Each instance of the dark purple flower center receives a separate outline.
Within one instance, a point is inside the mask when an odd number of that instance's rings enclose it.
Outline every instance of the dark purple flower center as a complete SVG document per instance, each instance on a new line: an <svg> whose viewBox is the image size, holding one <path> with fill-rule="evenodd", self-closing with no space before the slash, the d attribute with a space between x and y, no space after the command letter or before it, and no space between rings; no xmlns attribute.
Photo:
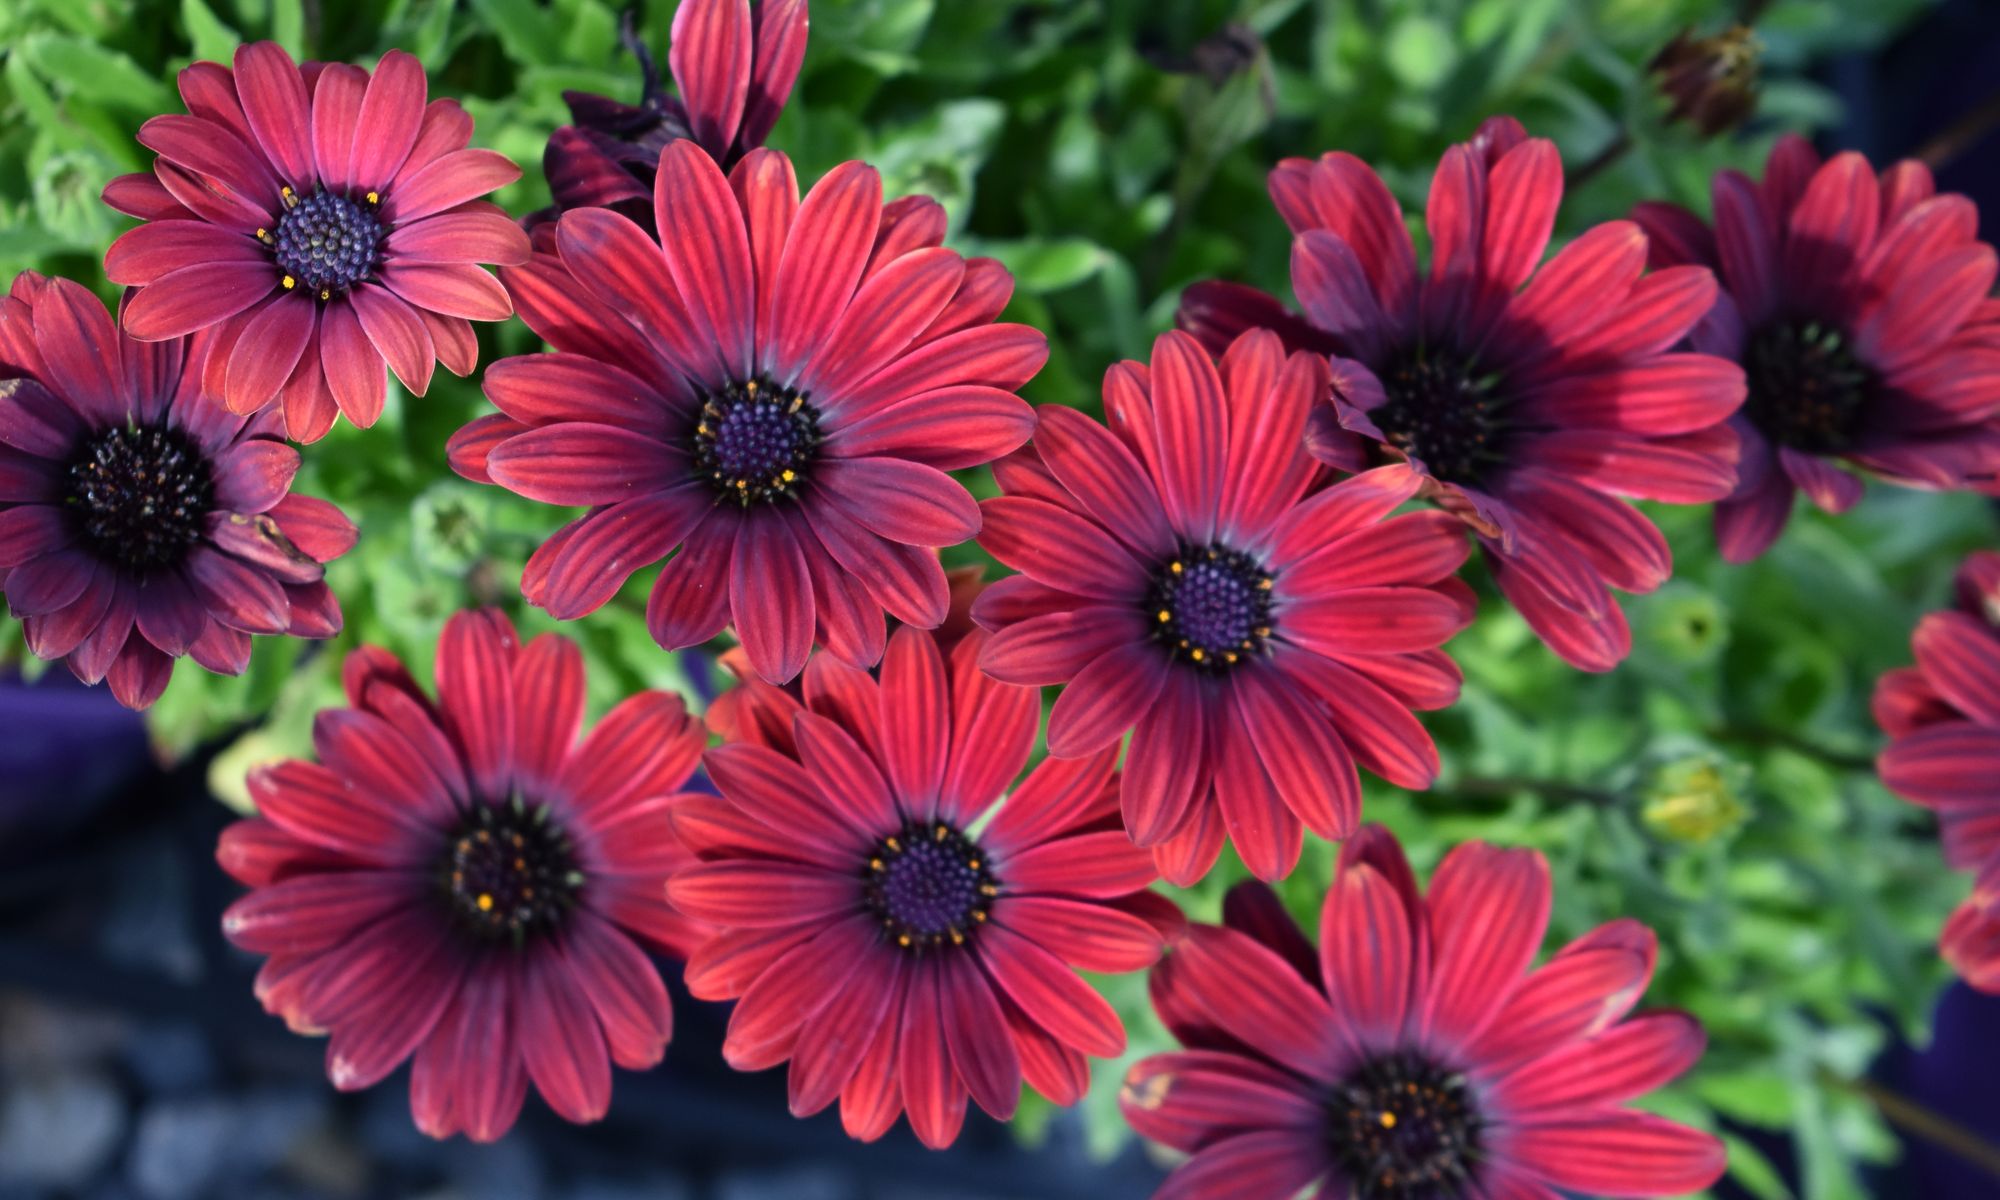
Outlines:
<svg viewBox="0 0 2000 1200"><path fill-rule="evenodd" d="M1207 670L1224 670L1236 664L1245 653L1258 651L1272 635L1271 611L1272 577L1252 557L1219 544L1187 549L1159 569L1145 599L1155 638L1175 657Z"/></svg>
<svg viewBox="0 0 2000 1200"><path fill-rule="evenodd" d="M1415 350L1377 374L1389 400L1367 414L1389 442L1420 462L1432 477L1447 482L1474 486L1488 469L1503 461L1506 398L1500 392L1501 378L1493 372L1479 373L1474 362L1449 351Z"/></svg>
<svg viewBox="0 0 2000 1200"><path fill-rule="evenodd" d="M1815 454L1846 449L1877 382L1873 371L1855 355L1851 341L1840 328L1818 320L1782 320L1762 327L1750 340L1745 360L1748 393L1743 412L1767 438L1781 445Z"/></svg>
<svg viewBox="0 0 2000 1200"><path fill-rule="evenodd" d="M880 922L887 938L915 952L962 943L987 917L1000 888L979 845L948 823L908 824L898 834L882 839L872 850L862 872L864 905Z"/></svg>
<svg viewBox="0 0 2000 1200"><path fill-rule="evenodd" d="M530 808L518 798L505 806L475 803L450 841L439 872L451 912L460 925L482 940L522 942L558 928L575 905L584 879L566 833L544 806Z"/></svg>
<svg viewBox="0 0 2000 1200"><path fill-rule="evenodd" d="M768 503L796 493L817 453L821 439L818 413L797 390L779 387L760 377L708 396L693 438L693 455L698 472L722 495L743 504Z"/></svg>
<svg viewBox="0 0 2000 1200"><path fill-rule="evenodd" d="M1481 1120L1462 1075L1449 1070L1421 1053L1405 1050L1367 1059L1337 1086L1328 1101L1328 1135L1334 1158L1352 1184L1356 1200L1442 1200L1467 1194L1479 1159Z"/></svg>
<svg viewBox="0 0 2000 1200"><path fill-rule="evenodd" d="M367 278L376 265L382 232L380 222L371 210L377 198L373 192L363 204L330 192L319 192L301 199L287 187L283 193L286 209L279 218L275 231L258 230L259 237L271 248L287 289L301 289L325 301Z"/></svg>
<svg viewBox="0 0 2000 1200"><path fill-rule="evenodd" d="M76 520L83 542L103 560L133 571L150 572L180 565L199 538L214 503L214 475L208 460L194 442L176 428L126 425L91 435L69 468L70 489L65 504Z"/></svg>

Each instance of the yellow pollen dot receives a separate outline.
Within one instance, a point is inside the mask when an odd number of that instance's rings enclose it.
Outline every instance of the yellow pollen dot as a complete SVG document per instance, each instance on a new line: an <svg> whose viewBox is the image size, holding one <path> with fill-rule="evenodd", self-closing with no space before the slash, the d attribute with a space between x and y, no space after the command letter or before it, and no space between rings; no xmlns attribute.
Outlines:
<svg viewBox="0 0 2000 1200"><path fill-rule="evenodd" d="M975 909L972 915L974 920L978 922L985 922L988 918L988 914L984 911Z"/></svg>
<svg viewBox="0 0 2000 1200"><path fill-rule="evenodd" d="M754 380L750 380L745 383L745 388L746 392L753 393L758 390L758 383Z"/></svg>
<svg viewBox="0 0 2000 1200"><path fill-rule="evenodd" d="M287 274L281 278L281 283L284 288L289 290L296 287L296 281L293 276Z"/></svg>
<svg viewBox="0 0 2000 1200"><path fill-rule="evenodd" d="M907 947L911 945L912 941L911 936L906 933L898 936L898 942L900 946Z"/></svg>
<svg viewBox="0 0 2000 1200"><path fill-rule="evenodd" d="M978 858L968 859L967 865L969 869L976 870L980 869L981 862Z"/></svg>
<svg viewBox="0 0 2000 1200"><path fill-rule="evenodd" d="M1267 591L1272 589L1273 585L1273 581L1267 577L1259 581L1257 585L1259 590Z"/></svg>
<svg viewBox="0 0 2000 1200"><path fill-rule="evenodd" d="M1177 575L1183 573L1184 569L1184 565L1180 561L1175 561L1170 564L1170 571Z"/></svg>
<svg viewBox="0 0 2000 1200"><path fill-rule="evenodd" d="M1391 1111L1384 1110L1379 1116L1379 1121L1384 1129L1393 1129L1397 1123L1396 1115Z"/></svg>
<svg viewBox="0 0 2000 1200"><path fill-rule="evenodd" d="M701 436L712 436L712 429L704 422L698 424L696 433Z"/></svg>
<svg viewBox="0 0 2000 1200"><path fill-rule="evenodd" d="M949 835L949 828L941 824L935 829L935 840L941 842L945 840Z"/></svg>
<svg viewBox="0 0 2000 1200"><path fill-rule="evenodd" d="M953 927L950 931L950 937L955 945L962 945L964 941L964 935L958 930Z"/></svg>
<svg viewBox="0 0 2000 1200"><path fill-rule="evenodd" d="M269 235L267 229L261 227L256 230L255 235L260 240L266 239Z"/></svg>
<svg viewBox="0 0 2000 1200"><path fill-rule="evenodd" d="M787 483L795 481L797 477L795 471L789 468L782 471L781 476L782 480Z"/></svg>
<svg viewBox="0 0 2000 1200"><path fill-rule="evenodd" d="M1171 619L1171 612L1166 609L1162 609L1157 614L1157 620L1162 623L1168 623Z"/></svg>
<svg viewBox="0 0 2000 1200"><path fill-rule="evenodd" d="M869 865L872 871L880 871L885 869L885 865L882 859L878 858L871 858Z"/></svg>
<svg viewBox="0 0 2000 1200"><path fill-rule="evenodd" d="M735 481L735 486L740 490L747 490L750 482L746 479L740 479Z"/></svg>
<svg viewBox="0 0 2000 1200"><path fill-rule="evenodd" d="M1255 628L1254 632L1257 637L1264 638L1271 636L1271 627L1267 626L1259 626Z"/></svg>
<svg viewBox="0 0 2000 1200"><path fill-rule="evenodd" d="M1205 657L1205 653L1203 649L1196 647L1191 652L1191 657L1194 661L1199 662L1204 661Z"/></svg>
<svg viewBox="0 0 2000 1200"><path fill-rule="evenodd" d="M324 289L319 293L319 298L324 301L330 299L330 290Z"/></svg>
<svg viewBox="0 0 2000 1200"><path fill-rule="evenodd" d="M365 197L366 201L371 205L378 204L380 200L379 193L370 190Z"/></svg>
<svg viewBox="0 0 2000 1200"><path fill-rule="evenodd" d="M902 847L898 839L892 836L886 839L884 844L890 851L901 853Z"/></svg>
<svg viewBox="0 0 2000 1200"><path fill-rule="evenodd" d="M490 894L482 893L477 896L476 902L481 911L490 911L494 905L494 899Z"/></svg>
<svg viewBox="0 0 2000 1200"><path fill-rule="evenodd" d="M982 884L979 889L981 895L990 896L998 896L998 888L990 884Z"/></svg>
<svg viewBox="0 0 2000 1200"><path fill-rule="evenodd" d="M1229 651L1224 653L1226 662L1233 664L1239 661L1240 655L1233 651Z"/></svg>

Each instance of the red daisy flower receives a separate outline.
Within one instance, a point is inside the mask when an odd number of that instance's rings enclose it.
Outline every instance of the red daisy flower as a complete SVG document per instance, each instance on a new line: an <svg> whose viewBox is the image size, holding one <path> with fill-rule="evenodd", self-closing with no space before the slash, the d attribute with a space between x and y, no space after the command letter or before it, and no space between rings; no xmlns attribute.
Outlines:
<svg viewBox="0 0 2000 1200"><path fill-rule="evenodd" d="M207 384L234 412L253 413L280 396L289 435L305 443L323 437L338 411L363 428L379 418L386 394L385 362L412 393L426 392L436 360L462 376L476 365L477 347L469 320L503 320L513 312L504 290L478 263L518 264L529 256L527 237L500 209L477 198L520 177L515 164L493 151L467 149L473 122L454 100L426 102L427 84L420 62L400 50L384 55L373 74L349 64L296 63L274 42L240 46L230 67L196 62L178 76L189 114L156 116L140 127L137 140L159 155L152 172L122 176L104 189L106 204L146 222L116 240L106 254L105 271L114 282L138 286L123 315L126 331L149 342L214 328Z"/></svg>
<svg viewBox="0 0 2000 1200"><path fill-rule="evenodd" d="M1222 927L1194 926L1150 978L1155 1009L1187 1049L1135 1063L1120 1095L1124 1115L1139 1134L1191 1155L1156 1195L1156 1200L1287 1200L1309 1188L1314 1196L1390 1200L1468 1196L1555 1200L1562 1195L1646 1197L1700 1192L1725 1170L1723 1146L1709 1134L1622 1105L1685 1073L1702 1055L1704 1032L1686 1013L1662 1011L1624 1019L1650 980L1657 950L1653 933L1630 919L1611 922L1572 942L1537 970L1528 971L1544 936L1552 897L1547 865L1539 853L1466 843L1444 857L1424 898L1396 840L1372 825L1343 846L1338 874L1322 910L1316 950L1267 887L1247 882L1228 894Z"/></svg>
<svg viewBox="0 0 2000 1200"><path fill-rule="evenodd" d="M572 91L562 93L575 123L555 129L545 149L544 168L555 204L529 217L530 229L554 220L562 211L584 207L610 207L655 234L652 194L657 165L663 149L675 139L692 138L726 170L763 143L787 101L806 52L808 0L692 0L683 0L674 18L667 61L680 97L665 94L652 57L634 29L631 11L625 17L620 39L639 61L644 82L640 105L630 106L601 95Z"/></svg>
<svg viewBox="0 0 2000 1200"><path fill-rule="evenodd" d="M1304 827L1335 840L1353 832L1361 803L1356 761L1402 787L1427 788L1439 768L1432 740L1408 709L1444 707L1456 699L1461 675L1440 646L1472 620L1473 596L1452 574L1469 553L1461 525L1445 513L1388 514L1416 494L1422 479L1405 464L1387 465L1308 496L1318 470L1303 448L1308 412L1328 387L1324 358L1304 352L1286 356L1276 335L1258 330L1236 339L1217 368L1190 335L1171 331L1154 344L1151 367L1127 361L1108 371L1104 392L1110 430L1065 407L1043 407L1033 447L995 468L1005 496L984 502L983 547L1023 575L990 584L973 607L974 618L995 631L980 664L1004 682L1066 685L1048 721L1050 753L1066 757L1114 751L1127 729L1134 732L1121 790L1125 826L1172 883L1190 885L1214 864L1226 831L1252 872L1269 880L1288 874L1300 854Z"/></svg>
<svg viewBox="0 0 2000 1200"><path fill-rule="evenodd" d="M1616 496L1701 504L1727 495L1735 480L1735 437L1726 421L1744 399L1743 372L1730 361L1669 350L1710 309L1717 291L1712 274L1695 266L1661 270L1642 278L1648 240L1632 222L1608 222L1575 239L1538 271L1563 190L1562 165L1551 141L1529 138L1512 118L1495 118L1469 143L1447 150L1432 185L1426 215L1432 246L1431 270L1420 276L1402 211L1373 170L1346 153L1283 161L1269 178L1272 197L1295 234L1291 276L1307 318L1292 317L1274 298L1236 285L1198 285L1184 297L1180 321L1216 346L1235 329L1267 325L1299 346L1333 354L1333 404L1316 414L1312 451L1328 464L1354 470L1389 455L1405 459L1425 477L1427 494L1475 529L1501 591L1556 654L1583 670L1606 671L1630 653L1630 630L1610 589L1650 592L1670 575L1670 552L1656 526Z"/></svg>
<svg viewBox="0 0 2000 1200"><path fill-rule="evenodd" d="M545 503L592 507L537 550L522 580L527 598L565 621L595 611L637 570L674 552L653 589L647 617L654 638L670 651L711 640L732 620L757 672L774 681L797 676L816 637L850 664L867 667L883 653L883 610L916 627L934 628L947 616L949 588L933 548L961 543L979 529L977 505L945 471L982 465L1022 444L1034 414L1013 393L1046 359L1046 338L1030 327L992 322L1011 294L1012 276L992 259L966 260L942 247L943 209L926 197L882 205L879 174L858 161L834 169L800 203L790 160L763 148L746 156L727 178L700 145L682 139L662 153L655 198L663 242L613 211L581 208L565 214L555 230L558 253L501 273L524 318L558 352L503 359L485 372L484 392L502 412L475 420L451 439L451 463L460 474Z"/></svg>
<svg viewBox="0 0 2000 1200"><path fill-rule="evenodd" d="M1941 938L1942 953L1964 979L1979 989L2000 994L2000 553L1982 552L1971 555L1958 570L1955 608L1925 616L1912 637L1916 666L1888 671L1878 682L1873 703L1876 720L1892 740L1877 760L1881 777L1888 789L1937 813L1947 865L1978 874L1972 894L1948 919Z"/></svg>
<svg viewBox="0 0 2000 1200"><path fill-rule="evenodd" d="M231 825L217 849L222 866L253 890L224 913L224 932L240 948L269 956L256 981L261 1003L300 1032L328 1032L328 1077L342 1091L369 1087L412 1058L411 1101L417 1126L430 1136L496 1140L514 1123L530 1081L559 1116L582 1123L603 1117L611 1095L610 1064L640 1071L660 1063L672 1029L668 993L642 946L680 957L703 930L665 905L664 880L689 858L671 833L666 798L687 784L707 738L675 695L647 691L620 702L582 739L586 683L580 653L570 639L546 633L521 648L506 617L490 609L449 619L437 652L435 705L388 652L365 646L348 657L343 676L350 707L319 712L312 735L320 764L290 760L252 772L249 782L260 816Z"/></svg>
<svg viewBox="0 0 2000 1200"><path fill-rule="evenodd" d="M1699 264L1715 269L1725 290L1689 340L1692 347L1742 363L1749 380L1748 398L1735 421L1743 446L1738 486L1714 513L1721 552L1732 563L1753 560L1775 541L1789 519L1798 489L1826 512L1843 512L1860 498L1863 481L1835 466L1836 459L1903 486L1949 490L1991 470L2000 439L2000 302L1987 298L1996 276L1996 253L1977 239L1978 211L1963 195L1937 195L1930 171L1918 161L1903 161L1878 177L1863 156L1849 151L1823 163L1805 140L1793 134L1774 147L1761 185L1732 170L1713 179L1714 228L1675 204L1645 203L1632 216L1648 231L1653 265Z"/></svg>
<svg viewBox="0 0 2000 1200"><path fill-rule="evenodd" d="M1179 914L1166 899L1143 891L1155 878L1149 859L1117 830L1113 751L1078 760L1044 760L1002 801L1029 758L1038 722L1038 694L994 681L976 668L983 633L972 633L945 660L930 634L906 628L892 636L879 680L821 653L804 673L803 704L784 689L752 682L753 696L737 709L739 741L708 752L706 766L723 797L684 795L673 804L674 828L700 861L677 872L668 887L674 906L719 928L688 962L687 986L702 999L737 999L723 1050L737 1070L765 1069L790 1060L790 1109L805 1117L840 1099L842 1123L852 1137L874 1141L905 1111L923 1143L941 1149L957 1138L970 1098L999 1120L1012 1116L1023 1080L1058 1104L1074 1103L1088 1086L1088 1056L1116 1056L1125 1046L1119 1016L1074 970L1132 971L1154 963Z"/></svg>
<svg viewBox="0 0 2000 1200"><path fill-rule="evenodd" d="M158 699L181 655L219 674L239 675L249 663L252 634L329 638L342 628L341 608L323 580L323 564L352 548L356 530L336 506L288 492L301 456L285 443L275 414L245 420L211 399L200 382L207 338L143 343L121 333L99 299L77 283L22 273L0 303L0 590L23 625L28 648L41 659L63 659L86 684L107 680L119 703L141 709Z"/></svg>

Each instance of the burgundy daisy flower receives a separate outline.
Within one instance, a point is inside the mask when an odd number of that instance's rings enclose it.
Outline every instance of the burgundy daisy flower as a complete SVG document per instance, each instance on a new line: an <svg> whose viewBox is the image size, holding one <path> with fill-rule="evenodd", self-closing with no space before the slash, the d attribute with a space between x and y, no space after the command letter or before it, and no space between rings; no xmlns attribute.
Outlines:
<svg viewBox="0 0 2000 1200"><path fill-rule="evenodd" d="M355 528L333 504L288 492L301 456L284 442L276 414L246 419L209 398L200 381L208 337L143 343L121 333L99 299L75 282L22 273L0 303L0 590L23 626L29 651L46 660L63 659L86 684L106 679L119 702L136 710L157 700L183 654L216 674L239 675L249 663L252 634L329 638L342 628L341 606L323 580L323 565L353 547Z"/></svg>
<svg viewBox="0 0 2000 1200"><path fill-rule="evenodd" d="M513 310L503 289L478 263L519 264L529 256L527 237L500 209L477 198L520 177L519 168L494 151L467 149L473 122L454 100L426 101L427 83L419 61L400 50L384 55L373 74L349 64L297 64L274 42L239 47L232 68L198 61L178 76L188 114L156 116L140 127L138 140L158 155L152 172L122 176L104 189L106 204L146 222L113 242L104 263L111 280L138 287L123 315L126 331L148 342L214 329L207 385L234 411L250 414L281 397L288 434L303 443L322 438L339 411L362 428L374 424L385 402L385 362L412 393L425 393L436 361L462 376L476 365L477 347L469 320L504 320Z"/></svg>
<svg viewBox="0 0 2000 1200"><path fill-rule="evenodd" d="M555 129L545 149L544 168L555 204L529 217L528 226L534 229L572 208L601 207L616 210L656 234L652 201L655 174L662 150L675 139L692 138L726 170L762 143L783 110L805 55L808 24L808 0L682 0L672 24L668 63L680 96L667 96L652 57L626 13L620 39L640 63L644 87L637 107L591 93L564 91L574 124Z"/></svg>
<svg viewBox="0 0 2000 1200"><path fill-rule="evenodd" d="M1748 398L1734 422L1743 446L1738 485L1714 513L1720 552L1732 563L1753 560L1775 541L1788 521L1799 489L1826 512L1843 512L1861 497L1862 480L1836 467L1837 459L1903 486L1949 490L1992 470L2000 443L2000 302L1987 298L1997 274L1994 249L1977 240L1978 210L1963 195L1937 195L1930 171L1918 161L1901 162L1879 177L1861 155L1849 151L1825 162L1796 135L1783 138L1772 152L1761 185L1734 171L1719 172L1713 180L1714 228L1674 204L1642 203L1632 215L1648 232L1655 267L1692 263L1715 268L1724 290L1690 339L1692 347L1741 363L1748 376Z"/></svg>
<svg viewBox="0 0 2000 1200"><path fill-rule="evenodd" d="M435 704L387 651L363 646L344 665L348 707L319 712L312 735L320 762L288 761L254 771L248 782L260 815L225 830L217 854L224 868L253 890L224 913L224 933L240 948L268 956L255 985L262 1004L300 1032L328 1033L328 1076L340 1090L365 1089L412 1059L411 1102L417 1126L430 1136L492 1141L514 1124L530 1081L559 1116L582 1123L603 1117L611 1097L611 1064L640 1071L660 1063L671 1032L669 997L645 947L680 957L703 930L665 904L664 880L689 858L672 834L666 803L694 773L706 735L675 695L648 691L623 700L584 737L585 678L580 652L570 639L548 633L521 647L504 615L489 610L456 614L446 624L437 653Z"/></svg>
<svg viewBox="0 0 2000 1200"><path fill-rule="evenodd" d="M1155 1009L1187 1049L1135 1063L1120 1095L1124 1115L1139 1134L1193 1156L1157 1192L1155 1200L1286 1200L1301 1193L1361 1200L1438 1200L1447 1196L1555 1200L1560 1196L1645 1197L1700 1192L1725 1170L1723 1146L1712 1136L1624 1105L1680 1076L1700 1058L1705 1036L1692 1016L1663 1010L1625 1019L1653 974L1657 944L1650 930L1630 920L1613 921L1572 942L1538 969L1528 970L1545 934L1552 896L1547 866L1540 853L1468 842L1444 857L1424 898L1395 838L1371 825L1343 846L1338 874L1322 908L1317 949L1302 935L1273 893L1260 883L1241 884L1226 897L1223 927L1194 926L1150 978Z"/></svg>
<svg viewBox="0 0 2000 1200"><path fill-rule="evenodd" d="M484 390L501 412L474 420L451 439L451 463L460 474L545 503L591 507L537 550L522 580L529 601L568 621L601 607L634 571L676 552L659 574L646 615L653 637L667 650L705 643L733 620L752 665L771 681L797 676L815 638L853 665L872 666L883 653L883 610L918 628L937 627L949 611L947 579L933 548L961 543L978 531L979 512L968 492L944 472L986 463L1022 444L1034 414L1014 393L1045 361L1046 338L1028 326L992 323L1012 292L1012 276L996 262L943 250L944 212L927 197L882 204L879 174L858 161L835 168L800 202L790 161L774 150L754 150L726 177L700 145L681 139L663 151L654 199L664 242L608 209L566 212L556 228L557 251L501 273L525 320L557 353L507 358L486 370Z"/></svg>
<svg viewBox="0 0 2000 1200"><path fill-rule="evenodd" d="M1979 989L2000 994L2000 553L1980 552L1968 557L1957 574L1955 608L1924 617L1911 641L1917 664L1887 672L1878 681L1873 704L1876 720L1892 740L1877 760L1881 777L1888 789L1937 813L1946 863L1954 869L1977 873L1973 893L1948 919L1941 938L1942 953L1964 979Z"/></svg>
<svg viewBox="0 0 2000 1200"><path fill-rule="evenodd" d="M1190 335L1172 331L1156 341L1150 367L1127 361L1108 371L1104 392L1110 430L1069 408L1043 407L1033 447L995 468L1005 496L984 502L983 547L1023 575L990 584L973 607L974 618L995 631L980 664L999 679L1022 685L1066 684L1048 721L1049 751L1064 758L1114 752L1127 729L1134 732L1121 786L1124 824L1139 845L1152 848L1162 875L1186 887L1213 865L1226 832L1253 874L1275 880L1298 862L1304 828L1336 840L1355 829L1361 800L1356 761L1401 787L1427 788L1439 768L1434 744L1409 709L1444 707L1457 698L1461 675L1440 646L1472 620L1471 591L1451 577L1469 552L1461 524L1445 513L1389 514L1416 494L1422 479L1406 464L1387 465L1307 496L1318 470L1303 448L1307 414L1328 386L1324 358L1282 351L1278 336L1258 330L1236 339L1217 368Z"/></svg>
<svg viewBox="0 0 2000 1200"><path fill-rule="evenodd" d="M1663 269L1642 278L1648 239L1632 222L1609 222L1579 236L1538 271L1563 190L1562 165L1551 141L1529 138L1512 118L1495 118L1470 142L1447 151L1434 178L1425 216L1431 240L1431 269L1420 276L1403 214L1384 183L1365 164L1345 153L1282 162L1270 177L1271 195L1295 235L1291 275L1306 318L1293 317L1272 297L1235 285L1197 285L1184 298L1180 321L1217 349L1241 327L1270 327L1299 347L1333 354L1333 403L1316 414L1310 444L1322 461L1351 471L1390 456L1406 459L1426 480L1426 493L1475 529L1501 591L1556 654L1583 670L1606 671L1630 653L1630 631L1611 590L1651 592L1671 573L1669 549L1655 525L1616 496L1700 504L1726 496L1735 481L1735 437L1726 421L1744 399L1743 371L1729 361L1701 354L1670 351L1715 302L1716 281L1698 266Z"/></svg>
<svg viewBox="0 0 2000 1200"><path fill-rule="evenodd" d="M1079 760L1044 760L1001 801L1028 760L1038 724L1038 694L997 682L976 668L984 633L969 634L946 660L929 633L905 628L890 639L880 681L823 653L814 657L804 676L803 704L785 689L752 681L753 695L737 708L739 740L707 753L706 768L723 796L682 795L673 805L674 828L700 861L677 872L668 887L674 906L718 929L687 963L687 986L704 999L736 999L723 1054L740 1071L789 1064L790 1107L796 1116L817 1113L838 1098L847 1133L872 1142L904 1112L923 1143L941 1149L957 1138L970 1098L999 1120L1012 1116L1023 1080L1058 1104L1074 1103L1088 1085L1088 1059L1121 1054L1125 1036L1117 1014L1075 971L1133 971L1153 964L1180 918L1169 901L1143 891L1155 878L1149 859L1117 830L1113 750Z"/></svg>

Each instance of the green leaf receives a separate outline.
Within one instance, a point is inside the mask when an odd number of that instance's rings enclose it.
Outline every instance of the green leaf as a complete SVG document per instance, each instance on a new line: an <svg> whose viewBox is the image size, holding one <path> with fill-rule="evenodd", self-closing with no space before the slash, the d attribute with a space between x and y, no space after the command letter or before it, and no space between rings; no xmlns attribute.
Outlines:
<svg viewBox="0 0 2000 1200"><path fill-rule="evenodd" d="M1748 1141L1737 1135L1724 1132L1721 1137L1726 1149L1730 1177L1759 1200L1795 1200L1794 1194L1784 1182L1781 1174L1765 1155Z"/></svg>
<svg viewBox="0 0 2000 1200"><path fill-rule="evenodd" d="M1101 246L1080 238L1028 239L1010 242L971 242L966 245L967 252L996 258L1014 274L1017 288L1034 293L1051 292L1074 286L1092 277L1106 265L1109 256Z"/></svg>
<svg viewBox="0 0 2000 1200"><path fill-rule="evenodd" d="M71 95L148 113L178 107L174 95L154 75L138 66L128 56L85 39L45 32L29 36L21 41L17 51L41 76Z"/></svg>
<svg viewBox="0 0 2000 1200"><path fill-rule="evenodd" d="M1458 60L1457 44L1450 31L1442 22L1432 17L1412 15L1399 20L1391 29L1383 49L1384 58L1390 70L1405 86L1418 91L1433 90L1450 75Z"/></svg>
<svg viewBox="0 0 2000 1200"><path fill-rule="evenodd" d="M305 27L303 0L271 0L271 37L296 59L303 60L309 56L305 42Z"/></svg>
<svg viewBox="0 0 2000 1200"><path fill-rule="evenodd" d="M204 0L182 0L181 17L192 43L193 57L199 60L230 62L235 48L242 40L237 31L224 22Z"/></svg>

